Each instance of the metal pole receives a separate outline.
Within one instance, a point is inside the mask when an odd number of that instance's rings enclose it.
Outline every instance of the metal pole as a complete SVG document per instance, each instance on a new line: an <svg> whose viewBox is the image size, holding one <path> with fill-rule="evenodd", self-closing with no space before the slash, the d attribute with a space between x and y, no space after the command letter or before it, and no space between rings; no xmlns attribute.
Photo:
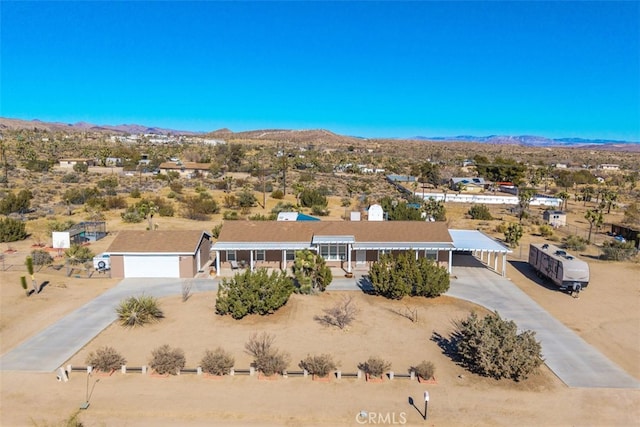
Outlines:
<svg viewBox="0 0 640 427"><path fill-rule="evenodd" d="M429 392L425 390L424 395L425 406L424 415L424 420L427 420L428 418L428 408L429 396Z"/></svg>

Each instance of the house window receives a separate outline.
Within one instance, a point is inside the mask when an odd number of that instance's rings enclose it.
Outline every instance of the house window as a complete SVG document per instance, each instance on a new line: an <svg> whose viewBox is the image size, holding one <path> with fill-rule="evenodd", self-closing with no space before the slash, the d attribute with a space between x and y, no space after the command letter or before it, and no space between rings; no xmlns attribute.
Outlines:
<svg viewBox="0 0 640 427"><path fill-rule="evenodd" d="M347 251L346 245L342 244L323 244L319 246L319 252L323 259L330 261L345 260L346 258L346 249Z"/></svg>
<svg viewBox="0 0 640 427"><path fill-rule="evenodd" d="M425 257L428 259L432 260L436 260L437 259L438 251L436 250L425 250Z"/></svg>
<svg viewBox="0 0 640 427"><path fill-rule="evenodd" d="M266 257L265 256L265 250L256 250L255 255L256 261L265 261Z"/></svg>
<svg viewBox="0 0 640 427"><path fill-rule="evenodd" d="M293 250L287 250L286 253L286 261L295 261L295 251Z"/></svg>
<svg viewBox="0 0 640 427"><path fill-rule="evenodd" d="M237 261L236 252L235 250L231 251L230 249L228 252L227 250L227 261Z"/></svg>

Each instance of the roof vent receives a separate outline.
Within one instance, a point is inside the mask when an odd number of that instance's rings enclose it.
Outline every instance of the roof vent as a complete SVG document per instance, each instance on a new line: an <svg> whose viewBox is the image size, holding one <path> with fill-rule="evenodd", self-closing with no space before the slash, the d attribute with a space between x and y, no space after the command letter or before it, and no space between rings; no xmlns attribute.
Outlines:
<svg viewBox="0 0 640 427"><path fill-rule="evenodd" d="M543 244L542 249L546 250L547 248L548 250L549 245L547 244Z"/></svg>

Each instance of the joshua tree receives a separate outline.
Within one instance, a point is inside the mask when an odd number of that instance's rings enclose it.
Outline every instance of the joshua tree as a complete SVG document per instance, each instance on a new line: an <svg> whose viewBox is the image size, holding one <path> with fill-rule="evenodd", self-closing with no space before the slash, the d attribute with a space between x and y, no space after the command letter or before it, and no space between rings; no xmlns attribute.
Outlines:
<svg viewBox="0 0 640 427"><path fill-rule="evenodd" d="M30 256L28 256L25 263L27 268L27 270L31 278L32 284L33 290L34 288L34 293L38 293L34 272L34 267L33 258Z"/></svg>

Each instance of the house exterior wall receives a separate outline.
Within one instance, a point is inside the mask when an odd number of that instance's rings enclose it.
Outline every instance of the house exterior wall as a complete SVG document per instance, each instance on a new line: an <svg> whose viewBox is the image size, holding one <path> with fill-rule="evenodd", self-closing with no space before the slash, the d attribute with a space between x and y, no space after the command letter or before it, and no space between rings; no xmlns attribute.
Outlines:
<svg viewBox="0 0 640 427"><path fill-rule="evenodd" d="M179 265L179 272L180 278L193 278L195 275L196 265L196 261L195 256L180 256Z"/></svg>
<svg viewBox="0 0 640 427"><path fill-rule="evenodd" d="M124 278L124 257L121 255L110 255L111 271L111 276L118 278Z"/></svg>

